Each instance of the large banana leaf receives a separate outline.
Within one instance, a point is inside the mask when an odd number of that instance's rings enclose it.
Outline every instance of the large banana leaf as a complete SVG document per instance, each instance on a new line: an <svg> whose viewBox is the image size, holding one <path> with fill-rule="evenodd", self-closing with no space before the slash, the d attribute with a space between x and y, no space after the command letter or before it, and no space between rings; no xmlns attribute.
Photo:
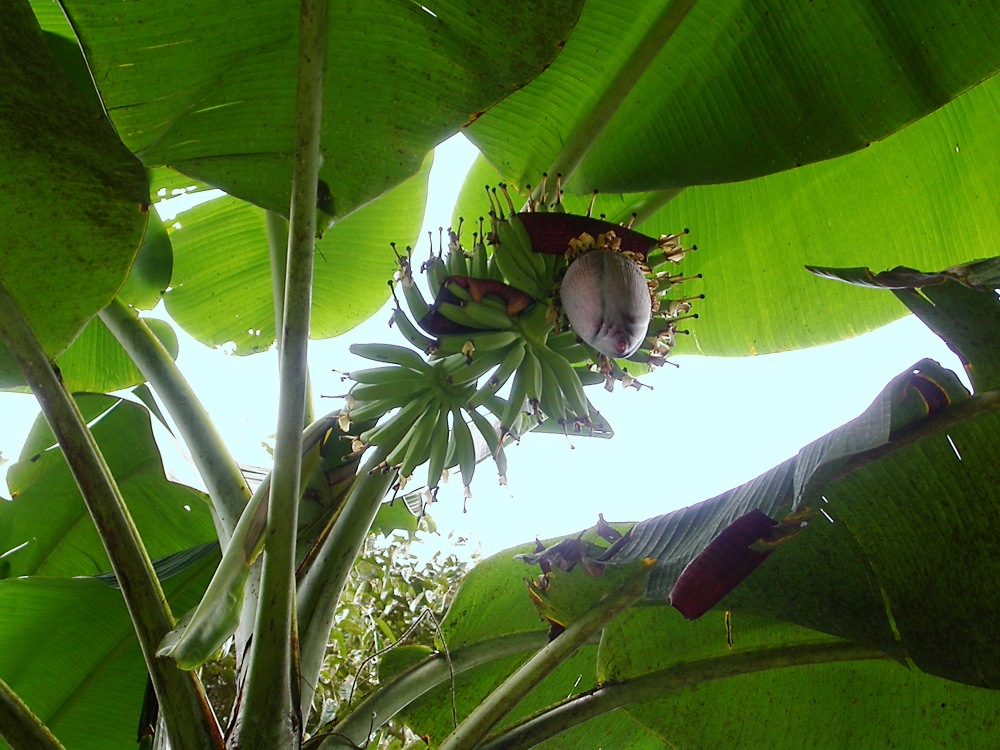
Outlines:
<svg viewBox="0 0 1000 750"><path fill-rule="evenodd" d="M794 0L651 0L640 2L603 1L588 3L561 56L532 84L490 110L467 129L468 135L514 185L536 184L542 171L572 173L566 186L569 192L630 192L745 180L859 150L929 113L1000 69L1000 9L990 0L969 3L920 1L904 5L876 0L805 2Z"/></svg>
<svg viewBox="0 0 1000 750"><path fill-rule="evenodd" d="M80 39L102 99L124 142L148 166L166 165L259 206L287 214L290 198L297 43L297 4L279 0L235 4L221 0L165 0L123 5L115 0L70 0L62 3ZM427 8L416 3L387 0L359 3L344 0L330 3L322 130L321 208L329 218L343 217L416 172L428 150L475 116L540 73L556 55L580 12L578 0L513 4L490 1L473 6L451 0Z"/></svg>
<svg viewBox="0 0 1000 750"><path fill-rule="evenodd" d="M174 251L173 278L165 299L168 312L189 334L211 347L233 342L238 355L267 350L276 339L267 230L262 209L231 197L205 203L180 215L169 231ZM397 242L401 250L416 240L422 217L430 165L429 158L420 172L332 227L317 244L312 295L311 337L328 338L342 333L377 313L389 295L388 283L398 263L389 242Z"/></svg>
<svg viewBox="0 0 1000 750"><path fill-rule="evenodd" d="M888 295L875 295L845 285L824 283L805 272L804 265L940 268L972 258L993 255L1000 226L1000 205L992 198L1000 192L1000 143L993 135L1000 115L1000 78L994 77L919 121L862 151L797 169L738 183L692 187L674 196L671 192L599 196L594 211L618 222L639 211L637 229L653 236L688 229L699 250L686 256L680 268L685 275L703 274L703 279L680 286L677 294L705 293L706 299L695 306L701 317L690 325L692 337L678 337L678 353L732 356L774 352L831 342L872 330L905 314L906 310ZM484 214L483 184L494 184L503 177L481 158L465 181L455 216L475 217ZM567 208L578 213L585 211L587 199L568 197Z"/></svg>
<svg viewBox="0 0 1000 750"><path fill-rule="evenodd" d="M49 49L27 2L6 3L0 37L3 83L0 87L0 190L4 196L0 204L0 279L18 302L45 350L53 357L65 349L94 313L108 303L122 284L138 248L147 219L148 188L141 165L121 143L110 124L61 69ZM8 383L20 376L4 353L0 358L0 382Z"/></svg>
<svg viewBox="0 0 1000 750"><path fill-rule="evenodd" d="M0 580L0 639L5 645L0 651L0 674L68 749L95 750L134 747L147 674L130 619L119 591L104 581L91 578L47 578L38 576ZM205 555L176 575L163 581L163 588L173 611L182 613L198 603L219 556Z"/></svg>
<svg viewBox="0 0 1000 750"><path fill-rule="evenodd" d="M5 551L25 545L7 558L10 576L43 576L52 577L91 576L110 571L110 564L63 455L43 418L39 417L27 440L20 459L9 469L8 482L14 500L0 503L0 550ZM206 495L166 479L152 433L149 412L141 405L106 395L79 395L78 402L117 481L146 546L152 557L162 557L216 539Z"/></svg>

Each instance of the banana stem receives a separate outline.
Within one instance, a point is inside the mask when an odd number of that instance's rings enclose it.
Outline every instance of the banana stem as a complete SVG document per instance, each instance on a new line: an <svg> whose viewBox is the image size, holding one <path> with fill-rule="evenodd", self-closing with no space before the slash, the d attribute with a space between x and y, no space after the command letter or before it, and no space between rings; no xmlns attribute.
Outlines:
<svg viewBox="0 0 1000 750"><path fill-rule="evenodd" d="M383 472L377 468L392 446L376 448L360 468L357 477L341 512L329 534L323 541L298 589L299 613L301 630L301 712L303 723L307 722L315 689L322 666L337 605L348 575L370 530L382 501L395 476L395 472Z"/></svg>
<svg viewBox="0 0 1000 750"><path fill-rule="evenodd" d="M271 272L276 337L280 353L284 318L285 280L287 269L288 233L288 223L280 214L266 210L265 215ZM315 418L311 381L307 372L303 426L307 426L313 422Z"/></svg>
<svg viewBox="0 0 1000 750"><path fill-rule="evenodd" d="M106 550L129 612L175 748L223 748L221 733L197 676L180 670L172 663L156 657L157 646L174 623L155 572L114 479L82 415L36 338L22 312L4 284L0 280L0 338L22 371L61 447Z"/></svg>
<svg viewBox="0 0 1000 750"><path fill-rule="evenodd" d="M673 0L665 4L659 16L649 27L644 38L638 44L627 61L623 63L614 79L604 88L601 98L589 109L587 118L569 137L550 168L550 174L562 174L565 183L580 164L588 151L617 111L637 81L645 72L695 4L697 0Z"/></svg>
<svg viewBox="0 0 1000 750"><path fill-rule="evenodd" d="M130 356L153 387L176 425L208 490L221 546L225 548L251 495L244 477L204 407L164 347L136 312L116 297L99 315L101 319Z"/></svg>
<svg viewBox="0 0 1000 750"><path fill-rule="evenodd" d="M641 598L647 576L641 575L632 580L629 584L609 594L532 657L479 704L440 745L440 750L459 750L478 746L489 730L517 705L525 696L568 657L611 621Z"/></svg>
<svg viewBox="0 0 1000 750"><path fill-rule="evenodd" d="M57 740L48 728L13 691L4 681L0 678L0 737L14 750L65 750L63 745Z"/></svg>
<svg viewBox="0 0 1000 750"><path fill-rule="evenodd" d="M302 455L302 427L304 422L307 384L307 359L319 171L323 84L328 10L326 0L300 0L299 44L292 193L282 327L279 336L280 383L279 413L258 608L243 699L240 705L233 744L247 750L268 750L299 747L301 741L301 721L295 697L298 693L297 629L295 619L295 549Z"/></svg>

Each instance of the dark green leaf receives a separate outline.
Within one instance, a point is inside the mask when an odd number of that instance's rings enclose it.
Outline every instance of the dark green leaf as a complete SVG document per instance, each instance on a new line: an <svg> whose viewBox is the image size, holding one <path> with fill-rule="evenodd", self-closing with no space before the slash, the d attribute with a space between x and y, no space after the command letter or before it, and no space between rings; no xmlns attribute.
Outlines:
<svg viewBox="0 0 1000 750"><path fill-rule="evenodd" d="M53 357L63 350L97 311L107 304L122 284L138 247L147 218L148 192L144 173L138 161L122 146L107 120L95 115L92 103L63 73L51 55L29 5L22 0L6 6L0 34L0 59L4 60L4 83L0 90L0 191L5 196L0 206L4 250L0 259L0 277L19 303L45 350ZM14 368L5 355L0 358L0 370L7 379Z"/></svg>
<svg viewBox="0 0 1000 750"><path fill-rule="evenodd" d="M536 184L542 172L565 171L564 153L582 139L583 160L566 187L571 192L629 192L745 180L862 149L938 108L1000 69L1000 12L991 0L959 4L920 2L901 8L876 0L851 3L756 0L647 1L627 4L605 0L588 3L561 56L533 83L491 109L467 129L471 138L515 185ZM603 131L597 128L609 107L611 117Z"/></svg>
<svg viewBox="0 0 1000 750"><path fill-rule="evenodd" d="M264 208L288 214L294 112L297 6L280 0L265 0L249 6L221 2L161 0L124 7L114 0L70 0L63 3L78 32L105 103L124 141L149 166L167 165ZM334 217L343 217L418 171L425 153L469 120L535 76L554 58L576 19L580 4L574 0L512 4L490 1L473 6L452 0L434 4L433 14L418 4L381 0L362 4L330 3L322 143L324 161L320 177L330 189Z"/></svg>

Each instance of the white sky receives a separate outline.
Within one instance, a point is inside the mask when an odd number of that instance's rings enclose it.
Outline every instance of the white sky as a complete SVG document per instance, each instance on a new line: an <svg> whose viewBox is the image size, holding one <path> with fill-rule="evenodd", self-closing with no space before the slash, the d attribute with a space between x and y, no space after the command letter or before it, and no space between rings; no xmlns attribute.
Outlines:
<svg viewBox="0 0 1000 750"><path fill-rule="evenodd" d="M462 485L457 479L442 487L430 512L443 535L452 530L481 544L484 556L531 539L573 533L593 524L601 511L609 521L640 520L708 498L745 481L793 455L800 447L859 414L890 379L923 357L931 357L961 373L956 356L911 315L873 333L825 347L749 358L676 357L679 368L665 366L645 379L655 390L605 392L599 385L587 389L591 399L616 431L611 441L530 434L508 449L508 488L498 486L495 468L489 460L478 467L466 513L462 512ZM277 392L276 356L273 352L237 358L199 344L177 328L181 341L178 365L192 383L240 462L268 466L269 459L260 442L275 432ZM347 387L333 371L371 365L347 353L350 342L383 340L401 342L394 329L388 329L388 307L365 324L336 339L312 343L311 358L317 415L336 408L340 402L318 396L344 393ZM439 148L432 174L427 216L421 235L449 222L457 193L476 150L459 136ZM37 410L32 396L0 393L0 451L6 459L15 460ZM166 445L166 465L180 477L193 475ZM429 544L446 544L445 540L430 538ZM7 496L5 482L0 484L0 495ZM154 315L165 316L161 306Z"/></svg>

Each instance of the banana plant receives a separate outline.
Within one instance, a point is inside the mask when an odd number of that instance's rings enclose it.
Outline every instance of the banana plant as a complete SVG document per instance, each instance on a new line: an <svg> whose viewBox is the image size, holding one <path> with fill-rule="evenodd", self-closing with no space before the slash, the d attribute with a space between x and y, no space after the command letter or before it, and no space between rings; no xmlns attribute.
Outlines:
<svg viewBox="0 0 1000 750"><path fill-rule="evenodd" d="M44 413L14 469L0 533L0 735L10 747L204 747L365 747L380 724L398 715L435 748L563 746L600 736L604 746L800 744L827 710L842 715L836 747L865 727L867 744L905 743L918 736L990 737L998 661L988 628L998 558L988 527L996 382L994 343L979 331L996 317L994 264L968 261L994 254L996 178L997 12L990 2L912 8L654 0L623 10L611 2L435 4L264 0L247 7L202 2L196 15L166 0L123 8L116 2L17 0L1 29L0 146L5 156L4 254L0 261L0 381L34 391ZM314 717L313 699L344 581L387 497L404 493L419 513L447 471L457 470L467 490L482 459L508 474L505 446L546 432L611 436L585 389L640 387L673 352L749 354L820 343L873 328L906 312L886 294L856 286L890 287L965 357L976 393L929 361L900 374L865 414L754 481L687 510L635 524L610 524L487 562L468 577L433 646L398 647L381 656L382 685L333 719ZM272 474L253 491L177 367L171 329L144 314L162 298L174 319L200 340L248 355L276 343L280 362L279 418ZM342 333L380 307L392 281L395 326L408 344L358 343L353 350L376 364L354 372L344 409L317 418L308 399L307 338ZM449 231L426 256L414 249L430 148L461 128L482 150ZM149 420L175 424L205 483L205 495L172 484L161 472ZM231 196L186 214L167 231L150 215L150 195L218 187ZM234 715L218 715L198 671L223 648L236 656ZM47 651L94 657L75 671L43 666ZM744 720L746 689L783 708ZM926 489L906 483L928 465L948 479ZM138 387L133 399L71 394ZM867 703L857 716L850 709L871 694L918 697ZM945 444L970 468L954 472ZM861 266L918 268L882 275ZM30 647L44 631L52 649Z"/></svg>

